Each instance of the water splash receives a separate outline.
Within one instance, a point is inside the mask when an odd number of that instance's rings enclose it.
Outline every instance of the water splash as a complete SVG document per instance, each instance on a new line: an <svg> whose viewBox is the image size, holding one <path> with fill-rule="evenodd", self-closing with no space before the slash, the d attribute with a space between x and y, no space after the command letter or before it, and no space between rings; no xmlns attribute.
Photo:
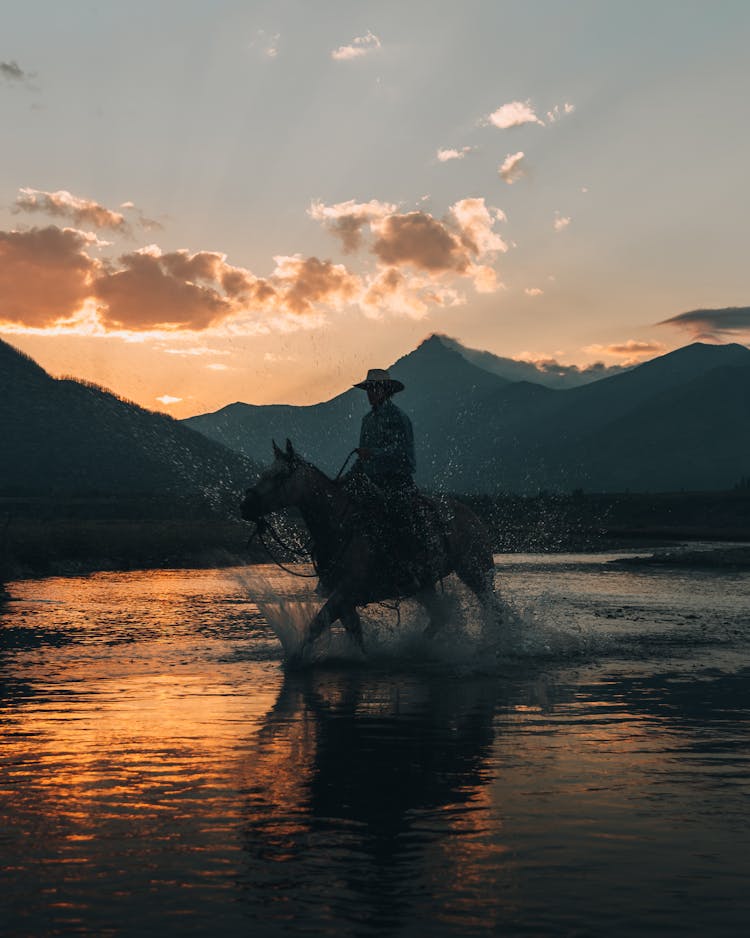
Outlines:
<svg viewBox="0 0 750 938"><path fill-rule="evenodd" d="M453 576L440 596L445 624L432 638L423 635L429 623L427 613L415 600L371 605L360 609L366 656L339 624L325 631L305 655L306 663L318 665L431 668L459 673L504 673L510 667L552 662L581 662L602 656L635 659L655 654L667 644L672 653L702 645L722 645L737 638L724 623L707 623L704 618L686 621L680 611L667 609L657 618L653 610L646 616L641 606L613 606L613 596L581 605L574 597L553 592L524 597L499 592L483 604ZM300 655L309 623L324 602L310 590L310 581L299 581L265 568L245 568L230 575L237 579L281 647L281 659L287 663ZM275 656L272 639L265 651Z"/></svg>

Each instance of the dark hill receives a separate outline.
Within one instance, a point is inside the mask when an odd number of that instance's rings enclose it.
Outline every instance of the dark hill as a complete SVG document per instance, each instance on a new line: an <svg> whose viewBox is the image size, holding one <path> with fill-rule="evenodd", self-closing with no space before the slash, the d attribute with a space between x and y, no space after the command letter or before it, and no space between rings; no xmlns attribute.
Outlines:
<svg viewBox="0 0 750 938"><path fill-rule="evenodd" d="M148 411L95 386L69 379L54 379L24 354L0 340L0 437L4 446L0 468L0 493L7 495L43 494L47 495L102 494L108 495L165 494L195 498L217 507L256 474L253 464L243 456L220 446L166 415Z"/></svg>
<svg viewBox="0 0 750 938"><path fill-rule="evenodd" d="M739 344L716 346L696 343L599 381L568 389L552 389L530 381L510 382L471 363L449 341L434 335L390 369L407 385L396 401L413 419L417 444L418 481L422 486L466 492L510 492L565 491L581 488L590 491L704 489L727 488L750 473L750 437L747 431L750 401L750 350ZM217 413L190 418L189 425L264 461L272 436L280 441L290 436L302 451L328 471L335 472L358 438L359 421L367 406L365 394L350 389L330 401L309 407L233 405Z"/></svg>

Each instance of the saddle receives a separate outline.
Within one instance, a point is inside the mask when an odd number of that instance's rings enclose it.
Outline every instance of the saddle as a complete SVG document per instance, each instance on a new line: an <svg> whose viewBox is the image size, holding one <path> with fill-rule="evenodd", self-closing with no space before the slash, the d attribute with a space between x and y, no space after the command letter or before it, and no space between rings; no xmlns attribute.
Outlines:
<svg viewBox="0 0 750 938"><path fill-rule="evenodd" d="M379 553L383 567L404 587L411 587L415 580L420 581L438 576L442 567L441 559L446 550L445 539L448 532L446 510L440 499L425 495L412 484L398 487L378 486L366 477L347 489L352 499L352 510L345 520L345 527L350 537L359 534L366 536Z"/></svg>

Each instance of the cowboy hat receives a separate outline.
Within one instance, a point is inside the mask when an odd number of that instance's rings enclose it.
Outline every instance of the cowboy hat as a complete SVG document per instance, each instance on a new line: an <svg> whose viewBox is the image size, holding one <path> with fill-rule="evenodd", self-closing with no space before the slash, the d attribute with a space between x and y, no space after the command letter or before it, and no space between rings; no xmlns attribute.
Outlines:
<svg viewBox="0 0 750 938"><path fill-rule="evenodd" d="M361 382L354 384L353 386L364 390L377 385L384 385L386 390L391 394L404 390L404 384L400 381L390 376L387 369L368 369L367 377Z"/></svg>

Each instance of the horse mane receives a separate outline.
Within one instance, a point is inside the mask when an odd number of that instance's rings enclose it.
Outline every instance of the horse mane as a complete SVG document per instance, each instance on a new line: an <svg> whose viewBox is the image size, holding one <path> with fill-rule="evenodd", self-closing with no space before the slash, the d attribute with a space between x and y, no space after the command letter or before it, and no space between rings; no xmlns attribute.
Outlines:
<svg viewBox="0 0 750 938"><path fill-rule="evenodd" d="M339 479L333 479L326 474L323 470L309 460L301 456L295 451L294 458L297 462L312 470L316 474L321 477L327 482L337 486L339 485Z"/></svg>

